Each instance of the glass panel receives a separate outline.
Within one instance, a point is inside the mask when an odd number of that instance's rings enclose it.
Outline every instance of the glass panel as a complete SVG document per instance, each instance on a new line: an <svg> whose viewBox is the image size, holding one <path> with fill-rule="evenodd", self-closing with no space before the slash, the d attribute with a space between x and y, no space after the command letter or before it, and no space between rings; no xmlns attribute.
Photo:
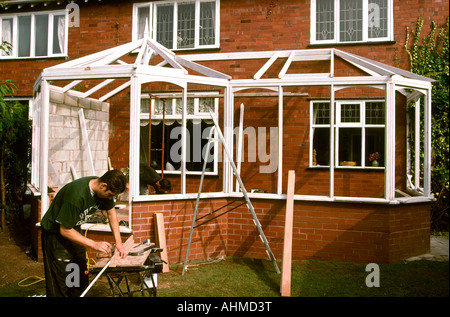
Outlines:
<svg viewBox="0 0 450 317"><path fill-rule="evenodd" d="M173 29L174 25L173 16L173 4L167 4L163 5L157 5L157 42L172 50L173 47Z"/></svg>
<svg viewBox="0 0 450 317"><path fill-rule="evenodd" d="M383 128L366 128L365 133L365 143L366 151L365 156L366 162L366 166L384 166L384 158L382 154L384 153L385 135L384 137L385 129ZM376 162L373 161L376 160Z"/></svg>
<svg viewBox="0 0 450 317"><path fill-rule="evenodd" d="M178 23L177 44L177 48L194 48L195 28L195 3L189 3L185 4L178 4Z"/></svg>
<svg viewBox="0 0 450 317"><path fill-rule="evenodd" d="M330 124L330 104L328 103L314 103L313 106L313 124Z"/></svg>
<svg viewBox="0 0 450 317"><path fill-rule="evenodd" d="M57 15L59 16L54 16L53 29L53 54L62 54L64 53L65 33L65 16L63 15Z"/></svg>
<svg viewBox="0 0 450 317"><path fill-rule="evenodd" d="M339 150L338 157L340 166L361 166L361 151L362 129L360 128L339 128Z"/></svg>
<svg viewBox="0 0 450 317"><path fill-rule="evenodd" d="M356 123L360 122L360 105L358 104L342 104L341 107L341 122L344 123Z"/></svg>
<svg viewBox="0 0 450 317"><path fill-rule="evenodd" d="M140 112L143 113L148 114L150 111L150 99L141 99L141 105Z"/></svg>
<svg viewBox="0 0 450 317"><path fill-rule="evenodd" d="M7 42L10 44L12 44L13 34L13 30L12 25L13 23L12 19L2 19L2 34L0 34L0 38L1 40L0 42L6 41ZM2 51L0 52L2 56L7 56L12 54Z"/></svg>
<svg viewBox="0 0 450 317"><path fill-rule="evenodd" d="M207 123L202 120L187 120L187 153L186 152L187 158L186 167L188 171L202 171L203 167L204 158L202 154L202 150L205 149L208 141L204 136L208 136L212 125ZM212 172L214 169L214 163L213 157L208 157L208 162L206 168L206 172Z"/></svg>
<svg viewBox="0 0 450 317"><path fill-rule="evenodd" d="M362 41L362 0L340 0L340 42L357 41Z"/></svg>
<svg viewBox="0 0 450 317"><path fill-rule="evenodd" d="M382 38L388 36L388 13L387 0L369 0L368 9L368 38Z"/></svg>
<svg viewBox="0 0 450 317"><path fill-rule="evenodd" d="M25 57L30 56L30 51L31 29L31 16L19 16L18 19L18 33L19 37L18 50L18 56L21 57Z"/></svg>
<svg viewBox="0 0 450 317"><path fill-rule="evenodd" d="M317 0L316 5L316 40L330 40L334 39L334 0Z"/></svg>
<svg viewBox="0 0 450 317"><path fill-rule="evenodd" d="M145 6L147 7L139 7L138 10L138 39L140 39L144 37L145 29L145 27L149 28L150 27L149 10L149 6Z"/></svg>
<svg viewBox="0 0 450 317"><path fill-rule="evenodd" d="M47 56L48 36L48 15L36 15L35 18L35 56Z"/></svg>
<svg viewBox="0 0 450 317"><path fill-rule="evenodd" d="M187 103L187 114L190 115L194 115L195 111L194 98L188 98ZM181 103L181 100L180 101Z"/></svg>
<svg viewBox="0 0 450 317"><path fill-rule="evenodd" d="M201 2L200 5L200 34L199 45L215 45L215 2Z"/></svg>
<svg viewBox="0 0 450 317"><path fill-rule="evenodd" d="M198 112L201 113L205 113L209 114L209 112L208 108L211 108L214 112L214 98L203 98L199 99L199 108Z"/></svg>
<svg viewBox="0 0 450 317"><path fill-rule="evenodd" d="M162 100L158 99L155 99L154 104L155 109L154 110L154 115L158 115L162 116L164 107L165 107L165 115L171 115L173 114L172 105L172 99L166 99Z"/></svg>
<svg viewBox="0 0 450 317"><path fill-rule="evenodd" d="M329 166L330 152L330 128L313 128L312 132L313 134L313 141L312 166Z"/></svg>
<svg viewBox="0 0 450 317"><path fill-rule="evenodd" d="M366 124L385 124L385 106L384 108L385 103L383 102L367 102L366 105Z"/></svg>

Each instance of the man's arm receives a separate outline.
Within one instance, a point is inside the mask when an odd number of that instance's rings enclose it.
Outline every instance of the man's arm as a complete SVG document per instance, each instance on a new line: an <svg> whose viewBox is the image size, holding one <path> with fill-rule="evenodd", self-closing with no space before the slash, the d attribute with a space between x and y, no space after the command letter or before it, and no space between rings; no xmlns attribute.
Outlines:
<svg viewBox="0 0 450 317"><path fill-rule="evenodd" d="M120 254L122 258L126 257L128 253L128 251L124 248L121 237L120 232L119 224L115 208L113 208L109 210L108 209L107 213L109 221L109 224L113 234L116 245L116 249Z"/></svg>
<svg viewBox="0 0 450 317"><path fill-rule="evenodd" d="M82 235L77 231L75 229L71 228L70 229L61 224L60 225L60 232L62 236L68 239L77 244L85 246L104 253L109 253L111 249L111 245L107 242L103 241L95 241L86 237Z"/></svg>

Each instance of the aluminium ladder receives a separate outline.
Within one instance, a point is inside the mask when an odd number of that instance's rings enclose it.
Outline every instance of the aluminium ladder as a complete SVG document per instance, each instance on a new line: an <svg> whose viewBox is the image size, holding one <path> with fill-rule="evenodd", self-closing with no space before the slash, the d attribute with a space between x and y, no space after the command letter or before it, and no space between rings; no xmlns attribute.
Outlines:
<svg viewBox="0 0 450 317"><path fill-rule="evenodd" d="M195 207L188 243L185 259L182 272L183 276L187 268L187 264L190 246L192 241L193 231L195 227L195 223L198 219L197 218L198 208L202 187L205 172L209 154L210 150L210 143L213 141L212 136L214 129L216 129L221 142L224 148L226 154L229 160L233 170L249 209L252 215L256 228L258 229L259 235L266 248L267 253L274 266L277 273L280 274L280 271L276 262L276 260L271 250L265 235L263 231L260 223L257 217L241 178L230 153L219 126L217 119L211 109L209 108L210 114L215 126L211 128L207 146L206 157L204 161Z"/></svg>

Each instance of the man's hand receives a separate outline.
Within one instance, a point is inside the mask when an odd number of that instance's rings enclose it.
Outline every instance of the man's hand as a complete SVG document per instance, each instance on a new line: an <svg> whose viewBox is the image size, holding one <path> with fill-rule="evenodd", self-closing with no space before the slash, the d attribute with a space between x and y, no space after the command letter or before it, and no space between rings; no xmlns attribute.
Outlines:
<svg viewBox="0 0 450 317"><path fill-rule="evenodd" d="M120 253L121 258L125 258L128 254L128 251L124 248L123 244L116 244L116 248L115 251Z"/></svg>
<svg viewBox="0 0 450 317"><path fill-rule="evenodd" d="M105 254L109 254L111 251L111 244L107 242L103 241L94 241L92 248L96 250L104 253Z"/></svg>

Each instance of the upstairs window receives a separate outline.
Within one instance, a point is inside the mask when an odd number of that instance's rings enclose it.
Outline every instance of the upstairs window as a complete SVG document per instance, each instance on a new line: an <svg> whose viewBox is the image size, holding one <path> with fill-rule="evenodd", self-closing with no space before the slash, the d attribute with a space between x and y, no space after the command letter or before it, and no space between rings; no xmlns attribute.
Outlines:
<svg viewBox="0 0 450 317"><path fill-rule="evenodd" d="M44 12L23 14L11 16L0 16L0 40L12 44L12 50L9 52L2 52L0 58L24 58L65 56L67 51L67 30L68 26L67 15L65 11L60 11L56 12Z"/></svg>
<svg viewBox="0 0 450 317"><path fill-rule="evenodd" d="M170 49L176 50L185 49L212 48L219 47L219 11L220 5L219 0L209 1L203 1L198 0L178 2L176 1L152 2L139 4L134 5L133 28L133 40L142 39L146 33L161 44Z"/></svg>
<svg viewBox="0 0 450 317"><path fill-rule="evenodd" d="M392 0L311 0L311 44L342 43L385 41L392 40L393 36Z"/></svg>

